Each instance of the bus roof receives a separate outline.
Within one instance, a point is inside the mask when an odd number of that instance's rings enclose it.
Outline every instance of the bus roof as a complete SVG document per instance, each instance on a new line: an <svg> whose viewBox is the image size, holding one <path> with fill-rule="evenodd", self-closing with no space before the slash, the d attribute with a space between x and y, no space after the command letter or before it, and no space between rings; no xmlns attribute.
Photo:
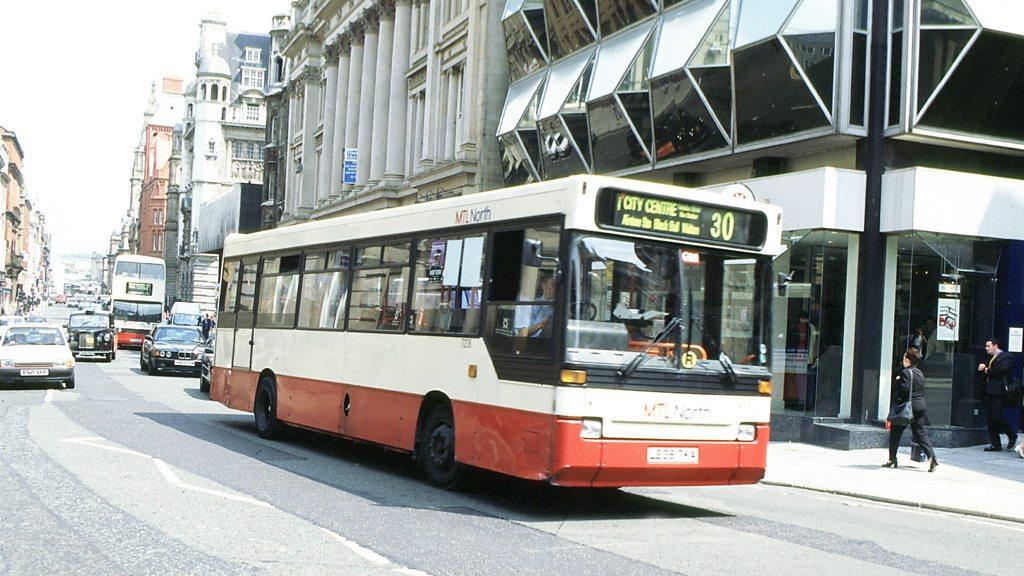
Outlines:
<svg viewBox="0 0 1024 576"><path fill-rule="evenodd" d="M590 230L635 237L642 235L604 230L598 227L595 216L598 191L606 187L764 213L767 217L768 226L765 244L759 249L746 249L753 253L781 254L781 209L770 204L729 197L719 193L630 179L601 176L581 175L411 205L302 223L249 234L230 234L225 241L224 257L281 251L307 246L317 246L389 236L402 236L430 230L468 228L507 221L558 215L566 216L566 227L571 229ZM678 239L678 242L699 245L704 244L696 239Z"/></svg>

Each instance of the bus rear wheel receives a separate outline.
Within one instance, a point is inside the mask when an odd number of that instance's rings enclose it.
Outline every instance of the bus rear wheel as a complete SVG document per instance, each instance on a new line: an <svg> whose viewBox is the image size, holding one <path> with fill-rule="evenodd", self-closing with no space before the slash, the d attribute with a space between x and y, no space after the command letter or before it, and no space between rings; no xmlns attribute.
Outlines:
<svg viewBox="0 0 1024 576"><path fill-rule="evenodd" d="M464 474L464 466L455 460L455 430L453 414L449 404L438 404L432 408L425 421L418 452L419 462L428 482L437 487L450 490L458 485Z"/></svg>
<svg viewBox="0 0 1024 576"><path fill-rule="evenodd" d="M282 425L276 416L276 390L270 378L262 378L258 384L254 401L254 413L257 432L260 437L266 439L274 439L280 437Z"/></svg>

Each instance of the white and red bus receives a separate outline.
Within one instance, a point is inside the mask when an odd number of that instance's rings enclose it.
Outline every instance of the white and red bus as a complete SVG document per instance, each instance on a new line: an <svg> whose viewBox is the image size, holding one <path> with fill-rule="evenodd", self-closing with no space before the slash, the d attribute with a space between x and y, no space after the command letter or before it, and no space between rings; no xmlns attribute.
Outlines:
<svg viewBox="0 0 1024 576"><path fill-rule="evenodd" d="M764 475L768 439L771 383L768 369L772 256L780 252L780 211L772 206L684 188L614 178L582 176L228 237L225 248L211 397L230 407L254 413L258 434L272 438L285 425L312 429L414 453L431 483L451 487L467 466L568 486L699 485L755 483Z"/></svg>
<svg viewBox="0 0 1024 576"><path fill-rule="evenodd" d="M118 346L141 346L146 334L157 324L162 322L165 291L165 264L162 259L138 255L121 255L116 258L114 267L111 290L111 309L118 332Z"/></svg>

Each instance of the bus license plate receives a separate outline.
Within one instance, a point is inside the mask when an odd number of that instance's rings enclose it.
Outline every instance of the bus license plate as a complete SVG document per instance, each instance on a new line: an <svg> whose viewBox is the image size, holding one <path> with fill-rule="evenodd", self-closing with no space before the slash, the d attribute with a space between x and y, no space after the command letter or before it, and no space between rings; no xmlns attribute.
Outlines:
<svg viewBox="0 0 1024 576"><path fill-rule="evenodd" d="M195 366L195 361L193 360L175 360L174 363L175 366Z"/></svg>
<svg viewBox="0 0 1024 576"><path fill-rule="evenodd" d="M19 372L21 376L49 376L49 369L23 369Z"/></svg>
<svg viewBox="0 0 1024 576"><path fill-rule="evenodd" d="M650 464L697 464L699 457L699 448L692 448L656 447L649 447L647 450L647 462Z"/></svg>

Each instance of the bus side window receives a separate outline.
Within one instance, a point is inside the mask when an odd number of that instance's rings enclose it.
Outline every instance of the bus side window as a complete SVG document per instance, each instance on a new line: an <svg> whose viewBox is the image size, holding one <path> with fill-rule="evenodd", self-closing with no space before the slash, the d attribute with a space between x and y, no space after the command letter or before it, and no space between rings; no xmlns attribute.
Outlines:
<svg viewBox="0 0 1024 576"><path fill-rule="evenodd" d="M553 343L556 330L556 306L560 229L557 225L498 232L494 234L487 317L487 336L493 348L500 352L527 356L550 357L554 352Z"/></svg>
<svg viewBox="0 0 1024 576"><path fill-rule="evenodd" d="M234 327L235 321L236 300L239 283L239 260L230 260L225 262L220 291L219 318L219 325L224 328Z"/></svg>

